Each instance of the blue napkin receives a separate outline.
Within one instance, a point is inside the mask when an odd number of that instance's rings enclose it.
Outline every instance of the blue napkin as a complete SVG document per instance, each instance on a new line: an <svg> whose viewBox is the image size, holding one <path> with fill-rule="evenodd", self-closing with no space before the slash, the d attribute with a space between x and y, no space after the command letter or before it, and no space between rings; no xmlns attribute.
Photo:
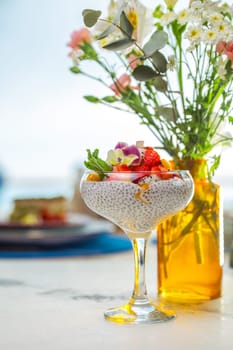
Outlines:
<svg viewBox="0 0 233 350"><path fill-rule="evenodd" d="M92 236L87 240L80 241L76 243L75 242L64 246L55 246L53 247L49 246L37 247L31 248L27 246L13 247L10 249L0 245L0 258L45 258L68 257L83 256L103 254L118 253L116 252L126 251L131 249L131 244L127 236L112 234L108 232L99 232Z"/></svg>

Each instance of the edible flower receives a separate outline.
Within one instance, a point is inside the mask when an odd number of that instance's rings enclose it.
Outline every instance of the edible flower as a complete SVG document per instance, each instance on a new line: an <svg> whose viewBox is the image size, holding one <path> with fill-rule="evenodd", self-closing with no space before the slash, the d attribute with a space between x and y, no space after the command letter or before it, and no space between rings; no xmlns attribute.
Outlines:
<svg viewBox="0 0 233 350"><path fill-rule="evenodd" d="M129 145L124 142L118 142L115 147L115 148L108 151L106 161L100 158L99 157L99 150L94 150L94 152L88 150L88 160L84 162L87 168L95 171L99 175L99 179L102 180L109 176L111 180L118 177L115 175L110 175L106 173L130 172L128 173L137 172L141 173L146 172L158 173L160 178L166 179L174 175L166 174L170 176L164 176L164 172L166 173L171 167L169 162L161 158L157 151L152 148L154 147L145 147L143 141L139 141L134 145ZM96 181L95 178L97 177L89 177L89 181ZM142 173L138 178L138 174L134 181L144 176ZM132 180L131 176L128 178Z"/></svg>

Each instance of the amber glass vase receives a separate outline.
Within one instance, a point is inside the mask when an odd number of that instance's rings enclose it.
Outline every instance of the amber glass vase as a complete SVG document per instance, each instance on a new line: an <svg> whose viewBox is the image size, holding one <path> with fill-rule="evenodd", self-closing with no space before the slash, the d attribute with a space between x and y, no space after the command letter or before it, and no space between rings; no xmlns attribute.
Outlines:
<svg viewBox="0 0 233 350"><path fill-rule="evenodd" d="M177 302L184 302L208 300L220 297L221 293L223 258L223 221L222 204L220 190L220 186L208 180L207 173L207 164L205 160L187 160L179 163L179 168L185 168L189 170L194 180L195 188L194 197L190 203L185 209L169 219L165 221L157 227L158 249L158 293L160 297Z"/></svg>

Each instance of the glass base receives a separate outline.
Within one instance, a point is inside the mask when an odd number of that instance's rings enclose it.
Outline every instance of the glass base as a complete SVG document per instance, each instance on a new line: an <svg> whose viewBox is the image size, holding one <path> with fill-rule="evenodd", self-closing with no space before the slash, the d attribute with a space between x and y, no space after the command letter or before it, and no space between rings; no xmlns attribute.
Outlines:
<svg viewBox="0 0 233 350"><path fill-rule="evenodd" d="M158 294L159 300L166 302L183 303L188 303L186 304L194 303L198 303L207 301L221 297L221 293L219 293L215 295L210 295L206 294L196 293L192 291L181 289L182 290L176 289L177 290L171 289L172 290L167 289L166 291L160 292Z"/></svg>
<svg viewBox="0 0 233 350"><path fill-rule="evenodd" d="M111 308L105 311L104 315L105 319L114 322L124 324L149 324L165 322L175 318L176 316L174 312L169 310L163 310L151 303L135 304L129 303L117 308Z"/></svg>

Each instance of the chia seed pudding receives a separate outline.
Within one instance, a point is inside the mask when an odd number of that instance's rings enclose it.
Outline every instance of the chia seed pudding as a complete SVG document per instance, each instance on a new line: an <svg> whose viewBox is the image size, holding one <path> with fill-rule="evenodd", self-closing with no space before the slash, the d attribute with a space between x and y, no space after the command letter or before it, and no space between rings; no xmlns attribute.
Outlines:
<svg viewBox="0 0 233 350"><path fill-rule="evenodd" d="M149 232L155 228L155 226L168 217L185 208L193 194L193 183L191 177L184 172L181 175L168 178L169 179L162 179L155 175L145 176L136 183L132 182L125 176L126 180L121 176L119 180L89 181L83 181L81 187L81 194L87 206L93 211L111 221L120 227L125 231L135 234Z"/></svg>

